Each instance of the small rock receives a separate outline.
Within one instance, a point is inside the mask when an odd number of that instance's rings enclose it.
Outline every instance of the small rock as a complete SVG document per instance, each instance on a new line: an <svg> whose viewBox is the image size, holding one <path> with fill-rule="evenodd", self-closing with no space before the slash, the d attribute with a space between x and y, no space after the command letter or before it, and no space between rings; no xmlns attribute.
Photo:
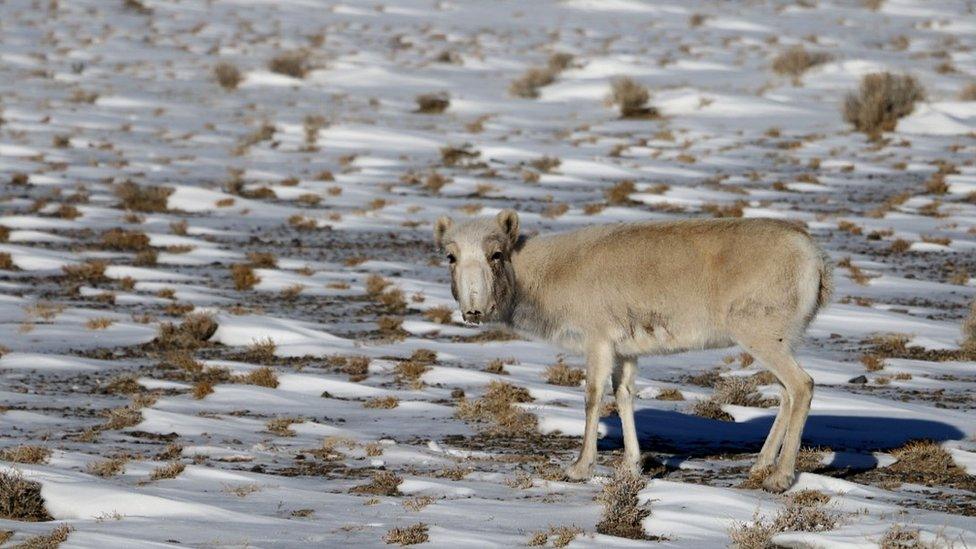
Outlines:
<svg viewBox="0 0 976 549"><path fill-rule="evenodd" d="M849 380L849 383L854 384L866 384L868 381L865 375L860 375Z"/></svg>

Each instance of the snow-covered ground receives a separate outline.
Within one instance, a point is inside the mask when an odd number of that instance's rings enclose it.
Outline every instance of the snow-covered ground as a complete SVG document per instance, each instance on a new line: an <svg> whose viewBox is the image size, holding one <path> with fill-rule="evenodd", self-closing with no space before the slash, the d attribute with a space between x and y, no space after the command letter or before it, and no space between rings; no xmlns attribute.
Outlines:
<svg viewBox="0 0 976 549"><path fill-rule="evenodd" d="M819 490L838 523L827 531L778 533L780 546L873 547L896 525L938 545L976 546L976 361L960 352L962 322L976 293L976 104L960 94L976 80L976 15L972 1L886 0L875 10L856 0L716 2L615 0L330 2L313 0L0 0L0 227L0 334L0 446L42 446L52 452L37 463L0 462L39 484L51 522L0 521L14 543L66 523L73 529L63 547L382 546L388 530L425 523L431 547L516 547L550 526L579 526L571 547L725 546L733 527L777 514L789 498L740 486L776 409L725 404L733 422L699 417L692 408L714 392L699 374L748 375L760 370L735 348L640 360L637 419L645 451L666 466L647 478L645 533L662 539L637 541L595 533L602 507L595 499L620 454L616 416L604 417L598 476L587 483L564 482L551 470L572 460L583 426L582 389L547 383L545 369L561 359L575 369L582 361L536 341L512 340L459 323L444 267L430 240L433 219L517 208L529 233L591 224L726 214L800 220L839 263L835 301L813 324L799 358L818 384L804 441L811 457L793 490ZM840 115L844 97L869 72L914 74L927 97L879 143L851 130ZM455 416L458 402L481 396L492 380L527 388L539 433L497 437ZM916 438L937 441L965 474L954 485L896 475L896 449ZM658 118L624 120L606 101L612 79L625 75L649 87ZM574 57L534 99L512 96L509 84L559 51ZM217 329L206 342L164 343L159 331L191 311L212 314ZM770 70L774 56L795 45L832 56L795 80ZM907 343L883 355L883 368L867 370L861 360L878 334L901 334ZM383 469L401 477L396 496L349 491ZM119 199L126 182L172 190L155 202ZM270 70L270 60L291 52L307 72L300 78ZM447 94L451 105L440 114L418 113L416 96ZM218 62L240 69L237 89L223 89L213 77ZM665 389L678 389L685 400L658 399Z"/></svg>

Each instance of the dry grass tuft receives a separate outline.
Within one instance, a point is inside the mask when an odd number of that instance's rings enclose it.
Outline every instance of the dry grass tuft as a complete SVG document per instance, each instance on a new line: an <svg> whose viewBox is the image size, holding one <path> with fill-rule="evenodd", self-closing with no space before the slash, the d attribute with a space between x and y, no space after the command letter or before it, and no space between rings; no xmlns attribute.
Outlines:
<svg viewBox="0 0 976 549"><path fill-rule="evenodd" d="M141 412L137 409L133 407L121 407L110 410L106 413L107 421L102 428L112 430L123 429L134 426L142 422L143 418Z"/></svg>
<svg viewBox="0 0 976 549"><path fill-rule="evenodd" d="M20 445L12 447L0 449L0 461L4 461L28 464L40 464L46 462L52 453L50 449L42 446L34 445Z"/></svg>
<svg viewBox="0 0 976 549"><path fill-rule="evenodd" d="M869 74L864 77L857 92L850 93L846 98L843 111L845 121L854 125L855 129L864 133L873 139L878 139L883 132L894 131L898 120L912 112L916 102L924 100L925 90L914 77L907 75L895 75L886 72Z"/></svg>
<svg viewBox="0 0 976 549"><path fill-rule="evenodd" d="M153 341L153 345L159 349L173 349L194 350L204 345L207 340L216 332L218 325L213 316L206 313L188 313L179 325L167 322L160 325L156 337Z"/></svg>
<svg viewBox="0 0 976 549"><path fill-rule="evenodd" d="M273 368L264 366L253 370L244 375L236 377L234 381L241 383L265 387L272 388L277 388L278 384L278 378Z"/></svg>
<svg viewBox="0 0 976 549"><path fill-rule="evenodd" d="M28 538L21 543L15 546L15 549L55 549L67 540L72 529L68 524L61 524L49 533L33 536Z"/></svg>
<svg viewBox="0 0 976 549"><path fill-rule="evenodd" d="M402 478L392 471L377 471L373 476L372 480L367 484L356 486L350 489L349 493L369 495L394 496L402 496L397 487L403 482Z"/></svg>
<svg viewBox="0 0 976 549"><path fill-rule="evenodd" d="M661 390L655 398L655 399L659 400L672 401L681 401L685 400L683 395L678 389L674 388L666 388Z"/></svg>
<svg viewBox="0 0 976 549"><path fill-rule="evenodd" d="M394 378L397 383L406 384L416 387L422 386L421 376L429 370L429 366L420 361L406 360L398 363L394 369Z"/></svg>
<svg viewBox="0 0 976 549"><path fill-rule="evenodd" d="M405 528L394 528L388 531L383 539L386 544L398 544L403 546L424 543L429 540L428 527L425 523L418 523Z"/></svg>
<svg viewBox="0 0 976 549"><path fill-rule="evenodd" d="M755 390L762 378L754 376L730 376L728 377L718 377L714 382L715 391L710 398L696 402L693 410L695 414L703 417L725 421L732 421L732 417L722 409L721 405L731 405L755 407L768 407L776 404L777 400L763 397Z"/></svg>
<svg viewBox="0 0 976 549"><path fill-rule="evenodd" d="M732 416L727 413L721 408L721 404L712 399L704 399L696 402L693 408L693 413L701 417L723 421L733 421Z"/></svg>
<svg viewBox="0 0 976 549"><path fill-rule="evenodd" d="M261 339L254 339L245 352L245 357L247 361L258 363L264 363L271 362L275 359L276 343L269 337Z"/></svg>
<svg viewBox="0 0 976 549"><path fill-rule="evenodd" d="M790 497L785 508L769 521L756 517L752 523L741 523L732 527L729 532L733 547L740 549L765 549L773 546L771 540L776 533L789 531L817 532L831 530L837 526L837 516L823 508L829 500L829 496L810 490L802 490Z"/></svg>
<svg viewBox="0 0 976 549"><path fill-rule="evenodd" d="M621 466L615 469L613 477L604 487L602 493L596 498L604 507L600 522L596 525L596 531L602 534L633 539L648 539L643 529L641 521L652 513L647 505L639 503L638 492L645 487L645 483L641 476L631 472L626 468Z"/></svg>
<svg viewBox="0 0 976 549"><path fill-rule="evenodd" d="M253 268L247 264L234 264L231 268L231 275L235 288L240 291L251 290L261 279L254 272Z"/></svg>
<svg viewBox="0 0 976 549"><path fill-rule="evenodd" d="M576 387L586 378L584 369L572 368L567 365L560 359L556 364L548 367L545 372L546 379L547 383L554 385Z"/></svg>
<svg viewBox="0 0 976 549"><path fill-rule="evenodd" d="M278 55L271 59L268 63L268 69L273 72L300 79L304 78L311 69L306 52L298 50L298 51L285 52Z"/></svg>
<svg viewBox="0 0 976 549"><path fill-rule="evenodd" d="M11 271L18 269L17 268L10 253L8 252L0 252L0 270L4 270Z"/></svg>
<svg viewBox="0 0 976 549"><path fill-rule="evenodd" d="M557 72L548 67L531 67L518 78L512 81L509 87L509 93L516 97L528 99L534 99L539 97L539 89L554 82L558 74Z"/></svg>
<svg viewBox="0 0 976 549"><path fill-rule="evenodd" d="M168 198L175 190L171 188L156 186L141 186L129 180L115 187L115 195L121 200L119 207L126 210L150 213L168 212Z"/></svg>
<svg viewBox="0 0 976 549"><path fill-rule="evenodd" d="M391 409L396 408L399 404L399 400L394 396L388 396L384 397L375 397L364 402L364 408L373 409Z"/></svg>
<svg viewBox="0 0 976 549"><path fill-rule="evenodd" d="M423 316L429 321L441 324L449 324L451 321L453 310L451 307L442 305L433 307L424 311Z"/></svg>
<svg viewBox="0 0 976 549"><path fill-rule="evenodd" d="M485 429L488 434L503 435L522 435L536 432L537 418L513 404L532 402L532 398L526 389L518 386L498 381L490 381L486 392L480 399L474 400L463 398L459 401L455 415L462 420L486 425Z"/></svg>
<svg viewBox="0 0 976 549"><path fill-rule="evenodd" d="M957 466L949 453L936 442L926 440L910 441L904 446L892 451L892 455L898 460L887 468L887 472L897 474L903 482L909 482L921 484L928 486L943 485L951 485L959 483L972 483L966 472Z"/></svg>
<svg viewBox="0 0 976 549"><path fill-rule="evenodd" d="M622 205L631 203L630 195L636 191L635 184L633 180L622 180L617 183L605 191L605 196L608 203L612 205Z"/></svg>
<svg viewBox="0 0 976 549"><path fill-rule="evenodd" d="M213 67L213 76L222 88L229 91L235 90L243 79L243 77L236 65L228 62L220 62Z"/></svg>
<svg viewBox="0 0 976 549"><path fill-rule="evenodd" d="M156 481L164 479L171 479L176 477L185 470L185 464L175 461L156 468L151 472L150 477L151 481Z"/></svg>
<svg viewBox="0 0 976 549"><path fill-rule="evenodd" d="M533 533L526 545L533 547L544 546L552 539L552 547L561 548L566 546L570 543L578 536L584 533L583 529L575 525L573 526L550 526L548 530L544 530Z"/></svg>
<svg viewBox="0 0 976 549"><path fill-rule="evenodd" d="M127 457L113 457L91 462L86 466L86 471L90 474L104 478L113 477L123 472L128 461Z"/></svg>
<svg viewBox="0 0 976 549"><path fill-rule="evenodd" d="M100 260L90 260L83 263L63 266L62 271L67 280L73 282L94 284L107 281L108 279L105 275L105 271L108 265L107 262Z"/></svg>
<svg viewBox="0 0 976 549"><path fill-rule="evenodd" d="M288 417L279 417L269 420L266 424L266 430L278 436L287 437L291 437L296 436L296 432L289 427L293 424L306 422L304 418Z"/></svg>
<svg viewBox="0 0 976 549"><path fill-rule="evenodd" d="M640 119L654 118L659 115L656 109L647 105L650 98L650 94L647 88L641 84L628 77L618 77L611 84L610 102L618 107L621 118Z"/></svg>
<svg viewBox="0 0 976 549"><path fill-rule="evenodd" d="M423 114L441 114L449 108L450 104L450 96L445 92L439 93L431 93L418 95L415 99L418 108L415 112Z"/></svg>
<svg viewBox="0 0 976 549"><path fill-rule="evenodd" d="M789 76L793 79L794 83L798 83L801 76L808 70L813 67L827 62L832 59L832 55L822 52L809 52L804 49L802 45L796 45L784 51L774 58L771 67L773 71L779 74Z"/></svg>
<svg viewBox="0 0 976 549"><path fill-rule="evenodd" d="M41 486L38 482L26 480L19 472L0 472L0 518L11 520L26 521L33 522L54 520L44 507L44 501L41 495Z"/></svg>

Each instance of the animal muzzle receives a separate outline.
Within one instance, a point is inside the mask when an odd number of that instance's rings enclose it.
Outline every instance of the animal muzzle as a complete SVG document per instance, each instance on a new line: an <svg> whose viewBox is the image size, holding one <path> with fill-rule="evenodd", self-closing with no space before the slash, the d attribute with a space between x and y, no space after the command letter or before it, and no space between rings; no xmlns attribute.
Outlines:
<svg viewBox="0 0 976 549"><path fill-rule="evenodd" d="M477 324L485 321L490 313L495 309L491 300L490 273L480 265L474 264L465 266L459 272L458 299L463 319L467 322Z"/></svg>

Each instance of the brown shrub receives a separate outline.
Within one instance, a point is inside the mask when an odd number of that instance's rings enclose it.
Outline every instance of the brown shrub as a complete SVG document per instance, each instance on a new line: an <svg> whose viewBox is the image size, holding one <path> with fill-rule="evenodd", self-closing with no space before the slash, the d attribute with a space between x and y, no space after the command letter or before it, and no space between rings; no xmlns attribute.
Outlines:
<svg viewBox="0 0 976 549"><path fill-rule="evenodd" d="M976 82L967 84L960 92L959 95L959 101L976 101Z"/></svg>
<svg viewBox="0 0 976 549"><path fill-rule="evenodd" d="M246 255L251 266L257 268L263 268L272 269L277 268L277 258L273 253L267 252L250 252Z"/></svg>
<svg viewBox="0 0 976 549"><path fill-rule="evenodd" d="M277 418L273 418L266 423L266 430L278 436L287 437L291 437L296 436L296 432L290 428L290 425L298 423L303 423L306 421L302 418L286 417L281 417Z"/></svg>
<svg viewBox="0 0 976 549"><path fill-rule="evenodd" d="M798 81L800 76L812 67L828 62L832 59L832 55L822 52L809 52L804 49L802 45L796 45L782 52L774 58L771 67L775 73L789 76L793 78L794 82Z"/></svg>
<svg viewBox="0 0 976 549"><path fill-rule="evenodd" d="M348 493L389 496L396 496L403 495L398 491L398 487L404 480L395 473L391 471L377 471L373 476L372 480L367 484L356 486L350 489Z"/></svg>
<svg viewBox="0 0 976 549"><path fill-rule="evenodd" d="M564 386L577 387L585 379L586 375L584 370L570 367L560 360L554 365L549 366L546 370L545 373L547 383L555 385Z"/></svg>
<svg viewBox="0 0 976 549"><path fill-rule="evenodd" d="M393 339L401 339L408 335L406 331L402 329L403 319L402 317L392 316L386 315L388 316L381 316L377 321L377 325L380 332L383 336Z"/></svg>
<svg viewBox="0 0 976 549"><path fill-rule="evenodd" d="M429 370L429 367L423 363L411 360L406 360L398 363L394 370L394 378L397 383L408 384L415 387L422 385L421 376Z"/></svg>
<svg viewBox="0 0 976 549"><path fill-rule="evenodd" d="M234 264L231 268L231 276L236 289L240 291L251 290L261 279L254 272L253 268L247 264Z"/></svg>
<svg viewBox="0 0 976 549"><path fill-rule="evenodd" d="M967 473L957 466L948 452L937 443L929 440L917 440L908 443L902 447L892 451L892 455L896 458L896 462L888 467L886 472L895 474L904 482L910 482L929 486L963 484L971 487L975 484Z"/></svg>
<svg viewBox="0 0 976 549"><path fill-rule="evenodd" d="M630 195L636 191L634 180L622 180L617 183L605 191L605 196L608 203L612 205L622 205L631 203Z"/></svg>
<svg viewBox="0 0 976 549"><path fill-rule="evenodd" d="M0 518L12 520L35 522L54 520L44 507L44 501L41 495L41 486L38 482L26 480L19 472L9 473L0 471Z"/></svg>
<svg viewBox="0 0 976 549"><path fill-rule="evenodd" d="M32 445L21 445L17 446L0 449L0 461L4 461L29 464L40 464L46 462L51 454L51 449L42 446Z"/></svg>
<svg viewBox="0 0 976 549"><path fill-rule="evenodd" d="M108 265L107 262L100 260L89 260L83 263L71 265L63 265L62 271L66 279L72 282L83 282L93 284L109 280L105 275L105 271Z"/></svg>
<svg viewBox="0 0 976 549"><path fill-rule="evenodd" d="M914 77L907 75L895 75L886 72L867 74L863 79L857 92L850 93L846 98L843 112L845 121L854 125L855 129L864 133L873 139L879 138L882 132L895 131L897 120L913 112L915 103L925 99L925 91Z"/></svg>
<svg viewBox="0 0 976 549"><path fill-rule="evenodd" d="M243 79L243 77L236 65L228 62L218 62L213 69L213 76L222 88L229 91L235 90Z"/></svg>
<svg viewBox="0 0 976 549"><path fill-rule="evenodd" d="M415 112L423 114L440 114L447 110L450 105L450 96L445 92L439 93L431 93L418 95L415 99L418 108Z"/></svg>
<svg viewBox="0 0 976 549"><path fill-rule="evenodd" d="M428 527L425 523L418 523L405 528L394 528L388 531L383 539L385 543L390 544L410 545L424 543L429 540Z"/></svg>
<svg viewBox="0 0 976 549"><path fill-rule="evenodd" d="M442 305L433 307L424 311L423 316L429 321L441 324L449 324L451 321L453 310L451 307Z"/></svg>
<svg viewBox="0 0 976 549"><path fill-rule="evenodd" d="M615 469L613 477L604 487L602 493L596 498L604 507L600 522L596 524L596 531L602 534L633 539L649 539L643 529L642 520L651 514L648 505L639 503L638 492L646 486L641 476L631 472L625 467L621 466Z"/></svg>
<svg viewBox="0 0 976 549"><path fill-rule="evenodd" d="M678 389L674 388L666 388L661 390L655 398L658 400L673 401L680 401L684 400L684 396Z"/></svg>
<svg viewBox="0 0 976 549"><path fill-rule="evenodd" d="M457 418L474 423L486 424L486 433L500 435L522 435L535 432L537 421L535 416L522 410L513 404L533 401L528 391L524 388L498 381L490 381L486 393L479 399L473 401L466 398L460 400L455 414Z"/></svg>
<svg viewBox="0 0 976 549"><path fill-rule="evenodd" d="M115 193L120 202L119 207L126 210L150 213L168 212L168 198L175 190L171 188L156 186L141 186L131 181L127 181L116 186Z"/></svg>
<svg viewBox="0 0 976 549"><path fill-rule="evenodd" d="M860 361L864 366L867 371L872 372L878 371L883 369L885 365L883 357L876 354L864 354L860 359Z"/></svg>
<svg viewBox="0 0 976 549"><path fill-rule="evenodd" d="M271 388L277 388L278 384L278 378L273 368L266 366L252 370L244 375L234 378L234 381L241 383Z"/></svg>
<svg viewBox="0 0 976 549"><path fill-rule="evenodd" d="M732 417L721 408L721 404L710 398L706 399L698 400L693 407L693 413L701 417L723 421L735 421Z"/></svg>
<svg viewBox="0 0 976 549"><path fill-rule="evenodd" d="M156 468L151 473L149 478L153 481L175 478L185 470L185 464L175 461Z"/></svg>
<svg viewBox="0 0 976 549"><path fill-rule="evenodd" d="M269 337L261 339L256 339L246 348L245 355L246 360L253 362L262 363L273 361L275 355L276 343Z"/></svg>
<svg viewBox="0 0 976 549"><path fill-rule="evenodd" d="M528 543L529 546L543 546L547 544L552 537L552 546L558 548L566 547L570 543L578 536L584 533L583 529L575 525L573 526L550 526L547 530L536 532L532 535Z"/></svg>
<svg viewBox="0 0 976 549"><path fill-rule="evenodd" d="M204 398L214 392L214 384L212 379L202 379L195 383L192 389L192 394L195 399L199 400Z"/></svg>
<svg viewBox="0 0 976 549"><path fill-rule="evenodd" d="M137 252L145 249L149 247L149 237L144 233L133 231L127 231L123 229L111 229L102 233L102 247L110 250L133 251Z"/></svg>
<svg viewBox="0 0 976 549"><path fill-rule="evenodd" d="M113 457L91 462L86 466L86 471L90 474L104 478L113 477L123 472L128 459L125 457Z"/></svg>
<svg viewBox="0 0 976 549"><path fill-rule="evenodd" d="M17 268L14 262L10 253L6 252L0 252L0 270L16 270Z"/></svg>
<svg viewBox="0 0 976 549"><path fill-rule="evenodd" d="M384 397L375 397L364 402L363 407L370 409L391 409L396 408L399 404L399 400L393 396L388 396Z"/></svg>
<svg viewBox="0 0 976 549"><path fill-rule="evenodd" d="M539 88L552 84L555 80L558 72L549 67L531 67L518 78L511 82L509 88L509 93L516 97L530 99L534 99L539 97Z"/></svg>
<svg viewBox="0 0 976 549"><path fill-rule="evenodd" d="M622 118L654 118L658 114L655 108L647 106L650 96L647 88L628 77L619 77L613 80L611 87L610 101L617 106Z"/></svg>
<svg viewBox="0 0 976 549"><path fill-rule="evenodd" d="M837 526L837 518L835 514L827 511L824 506L829 499L826 495L810 490L804 490L791 495L785 508L770 520L755 519L752 523L741 523L732 527L729 532L733 547L740 549L765 549L772 546L771 539L775 534L788 531L816 532L831 530Z"/></svg>
<svg viewBox="0 0 976 549"><path fill-rule="evenodd" d="M182 349L193 350L203 346L208 339L216 332L218 325L213 316L206 313L190 313L185 315L181 323L177 325L167 322L160 325L156 337L153 341L153 346L159 349Z"/></svg>
<svg viewBox="0 0 976 549"><path fill-rule="evenodd" d="M298 51L285 52L278 55L271 59L268 63L268 69L273 72L300 79L305 77L311 68L308 61L308 56L306 52L298 50Z"/></svg>
<svg viewBox="0 0 976 549"><path fill-rule="evenodd" d="M67 540L72 529L69 525L62 523L49 533L32 536L15 546L15 549L54 549L58 547ZM123 3L139 3L135 0L127 0ZM146 9L151 12L151 9L147 8Z"/></svg>
<svg viewBox="0 0 976 549"><path fill-rule="evenodd" d="M141 412L137 409L132 407L122 407L109 410L106 414L107 421L102 428L112 430L123 429L134 426L140 423L143 419Z"/></svg>

